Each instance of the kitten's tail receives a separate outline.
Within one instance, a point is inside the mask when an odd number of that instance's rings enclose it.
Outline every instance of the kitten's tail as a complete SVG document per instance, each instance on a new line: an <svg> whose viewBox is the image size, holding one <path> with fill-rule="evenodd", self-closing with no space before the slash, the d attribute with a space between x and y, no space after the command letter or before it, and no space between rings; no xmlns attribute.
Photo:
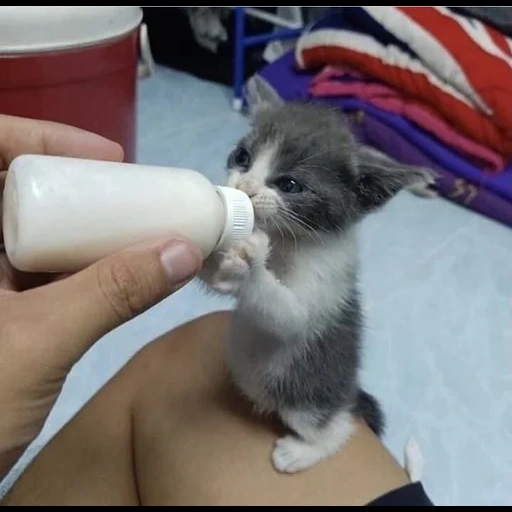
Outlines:
<svg viewBox="0 0 512 512"><path fill-rule="evenodd" d="M383 433L385 426L384 415L377 400L370 394L360 389L358 393L356 408L355 412L363 418L373 432L380 437Z"/></svg>

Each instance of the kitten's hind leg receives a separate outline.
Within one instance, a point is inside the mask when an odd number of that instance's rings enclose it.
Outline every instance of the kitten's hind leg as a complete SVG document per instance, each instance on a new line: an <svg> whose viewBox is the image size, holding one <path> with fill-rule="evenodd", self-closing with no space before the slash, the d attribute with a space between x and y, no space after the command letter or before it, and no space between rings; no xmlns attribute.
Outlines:
<svg viewBox="0 0 512 512"><path fill-rule="evenodd" d="M272 459L274 466L279 472L292 473L308 469L336 453L350 438L356 429L352 413L346 410L336 411L328 421L319 420L318 416L311 412L286 410L279 413L284 423L294 431L297 435L289 435L279 439L276 444L272 454Z"/></svg>

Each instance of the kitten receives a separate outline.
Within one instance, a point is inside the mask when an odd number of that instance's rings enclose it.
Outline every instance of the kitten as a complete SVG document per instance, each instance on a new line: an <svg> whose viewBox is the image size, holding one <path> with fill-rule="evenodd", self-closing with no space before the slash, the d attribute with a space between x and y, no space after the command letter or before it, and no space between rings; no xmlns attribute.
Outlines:
<svg viewBox="0 0 512 512"><path fill-rule="evenodd" d="M251 132L241 140L228 159L229 185L244 191L251 197L255 210L256 228L250 239L223 253L215 253L205 262L202 277L214 290L238 297L227 342L227 359L234 382L261 413L276 413L292 433L278 440L271 456L276 470L291 473L306 469L335 453L349 440L355 429L354 417L361 415L378 436L383 431L383 416L376 400L360 388L358 375L362 336L362 315L357 286L358 258L356 233L358 223L365 215L378 209L403 188L430 184L433 178L426 170L401 166L375 150L357 145L338 111L316 104L288 104L260 110L255 115Z"/></svg>

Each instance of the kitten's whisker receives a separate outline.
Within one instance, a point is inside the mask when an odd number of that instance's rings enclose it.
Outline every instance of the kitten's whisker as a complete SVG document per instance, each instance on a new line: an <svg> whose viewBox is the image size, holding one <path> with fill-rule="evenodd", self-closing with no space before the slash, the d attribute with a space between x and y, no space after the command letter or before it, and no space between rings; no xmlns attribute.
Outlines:
<svg viewBox="0 0 512 512"><path fill-rule="evenodd" d="M311 230L315 230L314 231L319 237L318 233L328 233L329 231L325 228L321 226L314 226L310 224L307 223L303 217L298 214L294 214L296 219L309 226L310 226Z"/></svg>
<svg viewBox="0 0 512 512"><path fill-rule="evenodd" d="M272 221L275 226L279 232L281 236L284 245L285 241L285 237L284 234L276 220L273 218L271 218Z"/></svg>
<svg viewBox="0 0 512 512"><path fill-rule="evenodd" d="M288 218L293 224L302 229L305 233L313 242L320 243L321 245L325 245L325 242L315 228L311 226L307 223L298 218L288 217ZM319 228L321 232L325 230Z"/></svg>
<svg viewBox="0 0 512 512"><path fill-rule="evenodd" d="M277 216L279 221L286 225L282 226L288 231L293 238L294 240L295 249L297 249L298 242L295 234L288 223L286 221L285 216L284 218L282 214L281 216L282 210L278 210L278 215ZM282 236L283 242L284 243L285 243L285 239L284 234L280 228L278 222L274 219L272 219L277 228L280 232Z"/></svg>
<svg viewBox="0 0 512 512"><path fill-rule="evenodd" d="M309 224L305 221L299 216L290 210L285 207L281 207L279 211L282 214L289 218L299 221L305 226L310 229L314 229L314 227Z"/></svg>
<svg viewBox="0 0 512 512"><path fill-rule="evenodd" d="M325 150L324 150L311 155L310 155L301 160L297 163L297 167L298 166L314 158L316 158L325 154L329 151Z"/></svg>
<svg viewBox="0 0 512 512"><path fill-rule="evenodd" d="M293 231L292 227L290 226L284 217L280 216L280 220L284 223L286 228L292 236L294 241L294 247L295 251L297 251L298 245L298 241L294 232Z"/></svg>
<svg viewBox="0 0 512 512"><path fill-rule="evenodd" d="M327 167L315 164L309 164L305 166L296 167L299 169L306 171L313 171L316 169L322 170L327 172L330 173L333 171Z"/></svg>
<svg viewBox="0 0 512 512"><path fill-rule="evenodd" d="M299 219L295 218L287 213L286 213L281 217L283 220L286 219L293 223L292 224L299 228L311 237L311 236L315 234L315 233L312 227Z"/></svg>
<svg viewBox="0 0 512 512"><path fill-rule="evenodd" d="M294 225L305 232L308 237L315 242L324 243L324 242L316 231L315 228L302 219L292 212L284 208L280 210L280 216L281 220L285 221L285 219L289 221ZM290 232L294 232L291 229ZM296 238L294 234L295 240Z"/></svg>
<svg viewBox="0 0 512 512"><path fill-rule="evenodd" d="M299 224L303 226L303 228L316 233L317 230L324 230L321 228L316 228L304 220L302 217L295 213L287 209L282 209L283 212L289 219L294 220Z"/></svg>

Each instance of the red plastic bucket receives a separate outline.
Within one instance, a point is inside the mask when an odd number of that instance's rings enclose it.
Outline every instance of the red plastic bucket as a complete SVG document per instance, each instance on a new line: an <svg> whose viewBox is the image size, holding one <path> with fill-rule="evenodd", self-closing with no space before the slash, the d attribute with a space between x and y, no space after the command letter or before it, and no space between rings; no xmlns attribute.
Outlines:
<svg viewBox="0 0 512 512"><path fill-rule="evenodd" d="M0 113L61 122L95 132L120 143L124 147L126 161L135 162L136 128L136 94L137 74L140 52L142 9L138 7L0 7Z"/></svg>

